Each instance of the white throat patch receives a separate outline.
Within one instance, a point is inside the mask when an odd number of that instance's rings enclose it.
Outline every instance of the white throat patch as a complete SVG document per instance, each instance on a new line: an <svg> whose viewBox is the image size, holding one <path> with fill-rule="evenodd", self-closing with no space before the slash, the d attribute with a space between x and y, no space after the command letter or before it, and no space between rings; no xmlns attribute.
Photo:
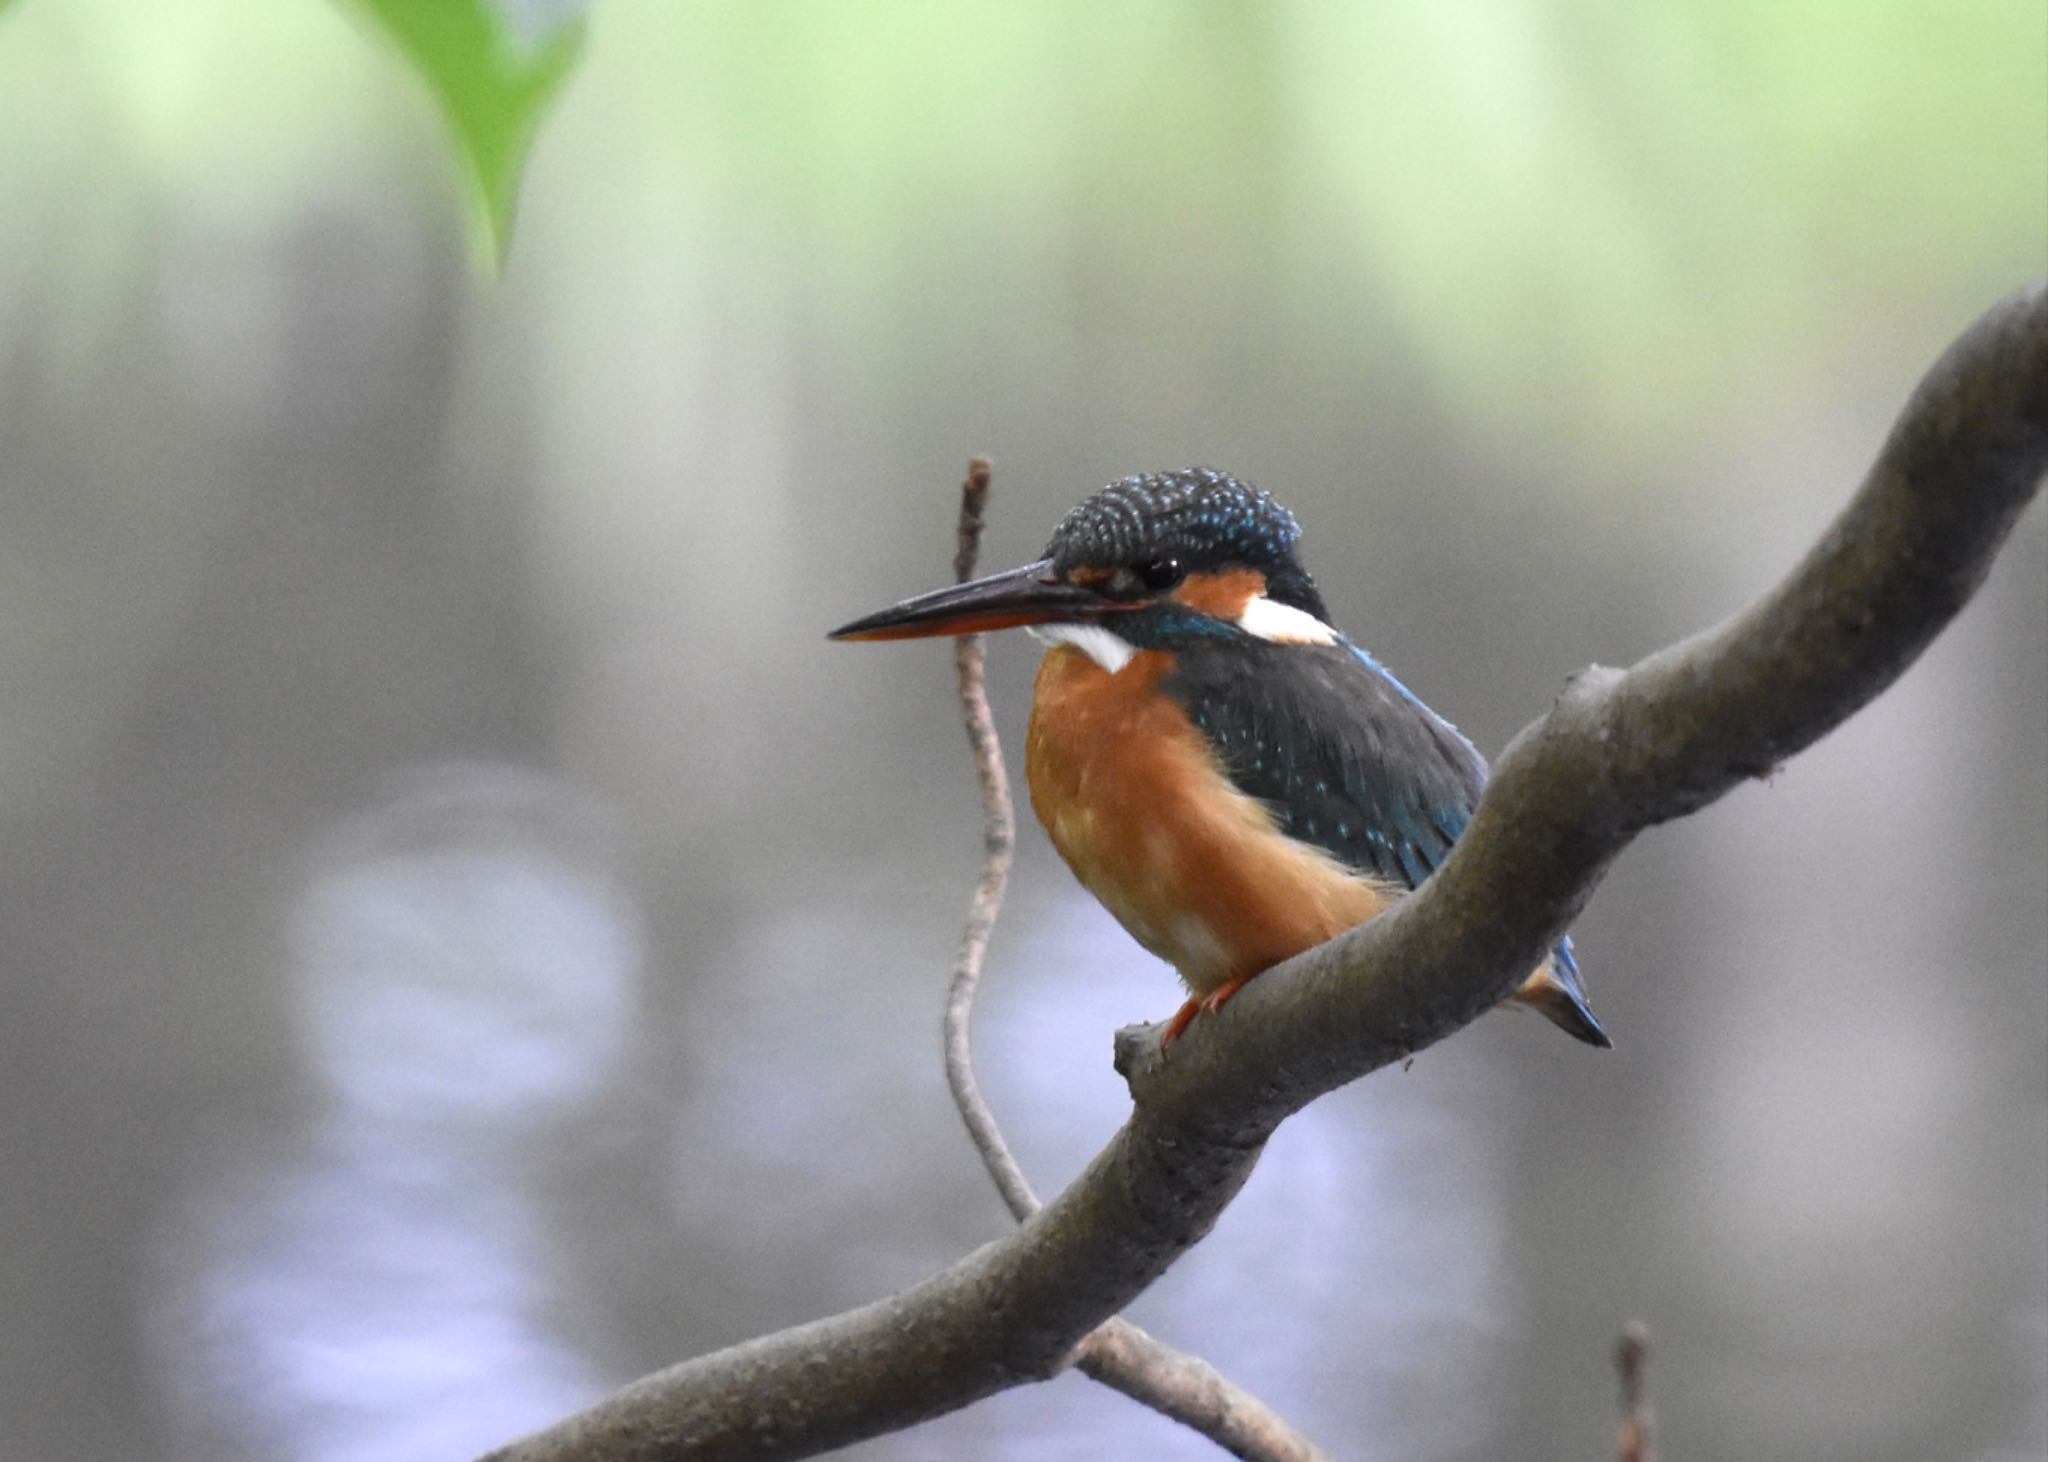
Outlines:
<svg viewBox="0 0 2048 1462"><path fill-rule="evenodd" d="M1251 599L1237 621L1238 627L1247 633L1270 642L1296 644L1332 644L1338 640L1336 631L1309 613L1261 595Z"/></svg>
<svg viewBox="0 0 2048 1462"><path fill-rule="evenodd" d="M1079 649L1106 671L1114 675L1127 664L1136 652L1136 646L1107 629L1096 625L1068 624L1051 624L1030 626L1027 633L1048 647L1067 643Z"/></svg>

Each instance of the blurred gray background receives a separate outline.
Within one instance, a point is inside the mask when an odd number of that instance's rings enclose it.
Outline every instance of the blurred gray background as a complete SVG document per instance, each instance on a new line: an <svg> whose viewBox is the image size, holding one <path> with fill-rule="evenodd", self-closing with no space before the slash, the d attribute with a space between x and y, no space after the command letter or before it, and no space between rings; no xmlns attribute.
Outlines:
<svg viewBox="0 0 2048 1462"><path fill-rule="evenodd" d="M411 76L344 12L324 5L21 0L0 23L0 1447L9 1460L461 1458L665 1362L880 1295L1006 1227L944 1095L936 1036L943 981L980 843L944 646L828 646L826 628L944 578L963 459L996 457L990 568L1033 556L1059 512L1113 475L1195 462L1226 466L1288 502L1337 619L1493 753L1585 662L1624 663L1736 608L1786 569L1855 483L1912 383L1963 323L2048 260L2048 37L2033 3L1213 5L708 5L598 0L586 52L538 143L506 272L475 273L439 119ZM1596 1056L1537 1021L1497 1015L1290 1122L1217 1232L1146 1296L1135 1317L1259 1391L1344 1458L1611 1455L1614 1337L1635 1316L1656 1335L1652 1390L1673 1457L2020 1460L2048 1449L2048 533L2035 510L1971 609L1892 693L1775 777L1640 841L1576 931L1616 1052ZM989 1094L1041 1188L1072 1176L1125 1110L1109 1036L1180 998L1028 829L976 1029ZM864 1459L1203 1458L1206 1444L1074 1376L852 1450ZM993 645L992 692L1015 751L1035 653L1014 638Z"/></svg>

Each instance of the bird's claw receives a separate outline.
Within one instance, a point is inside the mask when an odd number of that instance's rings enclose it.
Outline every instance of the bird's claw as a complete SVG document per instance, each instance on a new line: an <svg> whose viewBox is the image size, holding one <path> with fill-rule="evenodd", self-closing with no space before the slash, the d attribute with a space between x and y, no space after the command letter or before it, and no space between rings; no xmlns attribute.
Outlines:
<svg viewBox="0 0 2048 1462"><path fill-rule="evenodd" d="M1177 1040L1198 1013L1215 1013L1250 981L1248 976L1227 981L1204 995L1193 997L1183 1004L1169 1022L1161 1038L1160 1047L1163 1052Z"/></svg>

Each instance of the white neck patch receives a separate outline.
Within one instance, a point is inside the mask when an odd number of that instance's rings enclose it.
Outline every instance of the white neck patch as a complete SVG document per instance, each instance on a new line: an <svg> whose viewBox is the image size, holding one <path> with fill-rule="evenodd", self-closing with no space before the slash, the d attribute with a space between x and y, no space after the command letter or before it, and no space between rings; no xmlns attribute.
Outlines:
<svg viewBox="0 0 2048 1462"><path fill-rule="evenodd" d="M1028 632L1032 637L1049 646L1068 644L1080 649L1105 671L1114 674L1123 669L1137 651L1135 646L1106 628L1096 625L1072 624L1049 624L1029 627Z"/></svg>
<svg viewBox="0 0 2048 1462"><path fill-rule="evenodd" d="M1339 639L1336 631L1309 613L1261 595L1251 599L1237 621L1238 627L1247 633L1270 642L1293 644L1332 644Z"/></svg>

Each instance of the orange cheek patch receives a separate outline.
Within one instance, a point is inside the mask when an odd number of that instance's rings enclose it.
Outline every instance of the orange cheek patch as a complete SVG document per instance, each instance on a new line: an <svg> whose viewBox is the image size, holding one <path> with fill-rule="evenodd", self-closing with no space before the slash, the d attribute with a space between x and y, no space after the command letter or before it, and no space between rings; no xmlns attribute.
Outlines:
<svg viewBox="0 0 2048 1462"><path fill-rule="evenodd" d="M1264 594L1266 587L1265 575L1256 570L1239 568L1210 573L1190 574L1170 596L1177 602L1219 619L1234 621L1240 617L1252 600Z"/></svg>

